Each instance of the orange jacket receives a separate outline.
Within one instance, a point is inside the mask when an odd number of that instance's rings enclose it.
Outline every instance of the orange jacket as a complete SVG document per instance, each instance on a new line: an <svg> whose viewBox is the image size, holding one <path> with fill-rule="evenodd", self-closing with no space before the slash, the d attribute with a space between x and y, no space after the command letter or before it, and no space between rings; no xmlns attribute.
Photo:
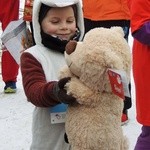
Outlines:
<svg viewBox="0 0 150 150"><path fill-rule="evenodd" d="M83 6L83 10L84 16L86 19L90 19L94 21L109 20L130 20L130 16L129 9L127 4L127 0L82 0Z"/></svg>

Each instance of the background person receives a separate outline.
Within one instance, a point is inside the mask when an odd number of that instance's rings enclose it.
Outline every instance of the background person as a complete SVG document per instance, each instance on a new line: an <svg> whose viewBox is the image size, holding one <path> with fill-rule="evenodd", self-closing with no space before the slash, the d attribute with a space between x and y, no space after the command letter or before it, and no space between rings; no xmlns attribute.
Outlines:
<svg viewBox="0 0 150 150"><path fill-rule="evenodd" d="M16 91L16 86L18 71L19 67L15 60L14 59L4 45L2 47L2 78L5 83L4 92L7 93L15 93ZM2 24L2 30L4 31L7 26L11 21L18 20L19 18L19 0L0 0L0 20Z"/></svg>
<svg viewBox="0 0 150 150"><path fill-rule="evenodd" d="M133 74L135 85L135 91L136 97L135 95L136 101L136 116L137 120L142 126L141 130L142 130L137 140L137 142L134 150L149 150L150 148L150 0L144 0L146 1L140 0L131 0L129 1L131 16L131 29L132 35L134 39L133 46Z"/></svg>
<svg viewBox="0 0 150 150"><path fill-rule="evenodd" d="M129 32L130 26L130 14L128 6L127 0L82 0L84 17L85 31L85 33L94 28L99 27L111 28L113 26L119 26L123 28L125 36L124 36L127 41L128 41ZM128 122L128 109L131 108L132 104L131 99L130 97L125 97L124 103L124 107L122 116L121 121L122 121L122 125ZM131 92L131 84L129 84L129 89Z"/></svg>

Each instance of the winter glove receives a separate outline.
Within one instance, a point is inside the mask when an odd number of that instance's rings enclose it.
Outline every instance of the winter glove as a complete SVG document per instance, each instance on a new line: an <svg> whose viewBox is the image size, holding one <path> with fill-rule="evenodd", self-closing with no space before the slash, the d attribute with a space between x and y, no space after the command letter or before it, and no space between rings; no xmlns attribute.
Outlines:
<svg viewBox="0 0 150 150"><path fill-rule="evenodd" d="M67 104L73 104L77 103L76 98L72 97L71 95L67 95L67 92L65 88L65 84L70 80L72 79L69 77L67 77L65 78L60 79L58 82L57 81L53 87L53 93L59 102L61 102Z"/></svg>

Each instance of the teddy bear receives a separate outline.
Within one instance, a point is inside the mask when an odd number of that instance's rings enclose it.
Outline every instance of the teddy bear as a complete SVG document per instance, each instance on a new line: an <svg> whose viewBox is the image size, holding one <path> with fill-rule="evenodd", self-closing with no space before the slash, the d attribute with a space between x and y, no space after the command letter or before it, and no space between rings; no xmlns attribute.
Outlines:
<svg viewBox="0 0 150 150"><path fill-rule="evenodd" d="M97 28L93 29L86 33L84 38L82 42L71 41L67 44L65 54L65 58L67 65L60 72L60 78L69 77L71 78L69 82L66 83L65 88L67 90L67 94L72 96L76 98L77 103L73 105L69 105L67 110L66 117L65 127L68 140L71 145L71 150L128 150L129 146L129 143L127 139L124 135L121 125L121 118L123 107L123 99L113 93L108 75L108 69L122 70L126 72L128 81L130 78L130 70L131 58L130 49L128 44L124 38L124 33L121 27L113 27L108 29L106 28Z"/></svg>

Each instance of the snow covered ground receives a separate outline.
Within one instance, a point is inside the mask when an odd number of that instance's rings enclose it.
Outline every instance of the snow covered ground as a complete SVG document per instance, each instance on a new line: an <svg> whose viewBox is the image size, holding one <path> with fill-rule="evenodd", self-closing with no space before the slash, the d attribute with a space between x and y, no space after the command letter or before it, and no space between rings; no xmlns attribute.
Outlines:
<svg viewBox="0 0 150 150"><path fill-rule="evenodd" d="M4 94L3 91L4 84L0 73L0 105L1 106L0 111L0 150L29 150L29 149L31 142L31 132L32 116L32 112L34 108L34 107L31 103L27 102L27 100L24 94L23 88L22 85L22 81L20 72L19 71L17 86L17 93L15 94ZM141 127L136 121L135 103L134 94L134 90L133 77L132 80L132 89L133 105L131 109L129 109L129 118L130 120L128 124L123 126L124 134L128 137L130 146L130 150L133 150L137 138L140 132L140 127ZM129 43L132 48L132 39L130 35L129 39ZM23 8L24 0L21 0L21 8Z"/></svg>

